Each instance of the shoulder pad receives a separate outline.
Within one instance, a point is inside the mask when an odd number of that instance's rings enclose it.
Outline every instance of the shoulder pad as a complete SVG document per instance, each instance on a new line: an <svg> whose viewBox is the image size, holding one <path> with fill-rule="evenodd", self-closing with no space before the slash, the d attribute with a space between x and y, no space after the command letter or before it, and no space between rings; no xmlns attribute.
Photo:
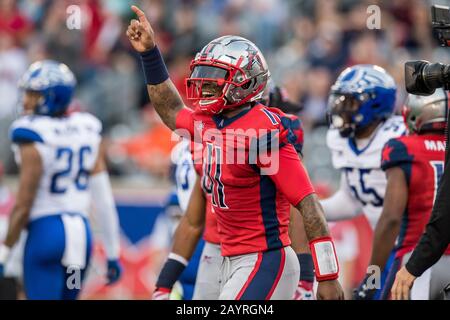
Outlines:
<svg viewBox="0 0 450 320"><path fill-rule="evenodd" d="M297 116L291 115L285 115L281 117L280 136L280 141L281 145L286 144L292 144L298 153L302 153L302 150L304 142L304 134L301 121Z"/></svg>
<svg viewBox="0 0 450 320"><path fill-rule="evenodd" d="M171 153L171 159L173 164L178 164L183 155L188 154L191 156L190 143L187 139L183 139L173 147Z"/></svg>
<svg viewBox="0 0 450 320"><path fill-rule="evenodd" d="M100 120L98 118L91 114L87 112L76 112L70 115L72 119L77 122L100 134L102 133L102 124Z"/></svg>
<svg viewBox="0 0 450 320"><path fill-rule="evenodd" d="M347 155L350 153L348 149L348 139L341 137L337 129L328 129L326 137L326 143L331 153L332 164L334 168L339 169L346 166L349 159Z"/></svg>
<svg viewBox="0 0 450 320"><path fill-rule="evenodd" d="M337 149L335 148L340 149L347 139L341 137L338 130L336 129L328 129L326 136L326 143L329 149L332 150Z"/></svg>
<svg viewBox="0 0 450 320"><path fill-rule="evenodd" d="M280 109L271 107L261 107L260 111L262 115L262 118L266 119L267 124L274 129L279 130L279 134L278 138L280 147L281 147L287 144L292 144L298 153L301 153L302 151L304 140L304 135L302 125L300 120L297 116L293 115L289 115L284 113ZM272 140L276 137L271 137Z"/></svg>
<svg viewBox="0 0 450 320"><path fill-rule="evenodd" d="M408 151L407 145L403 142L401 138L393 138L388 141L383 148L381 156L381 168L384 170L394 167L400 166L404 164L409 163L413 161L413 155L410 155Z"/></svg>
<svg viewBox="0 0 450 320"><path fill-rule="evenodd" d="M11 126L9 135L12 142L17 144L39 142L44 143L43 132L42 132L45 127L42 120L37 116L24 116L14 121Z"/></svg>
<svg viewBox="0 0 450 320"><path fill-rule="evenodd" d="M406 127L404 123L403 118L400 116L392 116L386 120L382 126L381 130L380 130L383 135L390 137L395 137L402 136L406 134Z"/></svg>

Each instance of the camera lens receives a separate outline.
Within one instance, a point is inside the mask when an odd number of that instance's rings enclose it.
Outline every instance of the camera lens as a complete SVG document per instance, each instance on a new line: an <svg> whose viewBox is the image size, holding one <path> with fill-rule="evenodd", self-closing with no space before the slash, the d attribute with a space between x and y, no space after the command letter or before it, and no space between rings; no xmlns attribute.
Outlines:
<svg viewBox="0 0 450 320"><path fill-rule="evenodd" d="M430 64L425 64L422 70L422 75L425 86L434 92L435 89L444 86L445 75L444 73L445 65L440 63L434 63Z"/></svg>
<svg viewBox="0 0 450 320"><path fill-rule="evenodd" d="M423 77L423 70L425 66L429 64L429 62L424 60L420 60L418 61L409 61L405 63L405 83L407 92L412 94L416 94L429 95L435 91L430 89L424 82Z"/></svg>
<svg viewBox="0 0 450 320"><path fill-rule="evenodd" d="M409 61L405 63L405 81L407 92L412 94L427 95L433 94L436 88L447 87L450 79L450 65L446 65L439 63L430 63L424 60L417 61Z"/></svg>

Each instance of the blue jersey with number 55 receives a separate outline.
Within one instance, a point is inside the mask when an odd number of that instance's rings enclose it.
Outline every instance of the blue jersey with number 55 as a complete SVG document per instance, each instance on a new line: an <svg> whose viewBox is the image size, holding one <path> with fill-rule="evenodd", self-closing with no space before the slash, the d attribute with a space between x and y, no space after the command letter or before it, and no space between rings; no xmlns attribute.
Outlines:
<svg viewBox="0 0 450 320"><path fill-rule="evenodd" d="M20 166L19 144L34 143L41 157L43 170L38 189L30 215L30 220L45 216L59 214L64 212L81 214L87 217L90 204L89 183L89 175L94 166L97 159L101 140L101 133L102 127L100 121L90 113L76 112L64 117L54 117L35 115L24 116L14 121L10 129L10 137L12 141L16 161Z"/></svg>
<svg viewBox="0 0 450 320"><path fill-rule="evenodd" d="M332 161L335 168L341 170L346 188L350 192L352 197L361 205L362 210L374 228L382 211L384 197L387 181L385 174L381 168L381 154L385 143L391 139L404 135L406 130L402 117L398 116L392 116L380 125L371 136L363 141L356 142L353 138L342 138L336 129L329 129L327 136L327 144L332 154Z"/></svg>

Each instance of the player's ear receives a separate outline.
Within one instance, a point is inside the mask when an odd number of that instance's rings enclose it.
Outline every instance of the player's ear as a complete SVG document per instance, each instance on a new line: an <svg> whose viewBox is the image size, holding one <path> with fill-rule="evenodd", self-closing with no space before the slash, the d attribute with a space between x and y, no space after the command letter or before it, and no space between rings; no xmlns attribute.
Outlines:
<svg viewBox="0 0 450 320"><path fill-rule="evenodd" d="M43 98L42 94L38 92L28 90L24 92L23 99L23 107L25 112L28 113L33 113Z"/></svg>

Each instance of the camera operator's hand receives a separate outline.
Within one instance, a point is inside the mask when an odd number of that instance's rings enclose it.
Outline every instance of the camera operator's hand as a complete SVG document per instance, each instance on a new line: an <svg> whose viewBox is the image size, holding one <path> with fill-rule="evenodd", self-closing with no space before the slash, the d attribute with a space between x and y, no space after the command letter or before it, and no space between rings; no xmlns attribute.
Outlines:
<svg viewBox="0 0 450 320"><path fill-rule="evenodd" d="M393 301L394 300L409 300L410 291L414 282L416 278L416 277L409 273L407 269L403 266L397 273L396 276L391 292Z"/></svg>
<svg viewBox="0 0 450 320"><path fill-rule="evenodd" d="M129 38L130 42L135 50L141 53L153 49L155 46L155 39L154 32L143 11L135 6L130 7L137 15L139 20L133 19L131 20L126 32L127 37Z"/></svg>

